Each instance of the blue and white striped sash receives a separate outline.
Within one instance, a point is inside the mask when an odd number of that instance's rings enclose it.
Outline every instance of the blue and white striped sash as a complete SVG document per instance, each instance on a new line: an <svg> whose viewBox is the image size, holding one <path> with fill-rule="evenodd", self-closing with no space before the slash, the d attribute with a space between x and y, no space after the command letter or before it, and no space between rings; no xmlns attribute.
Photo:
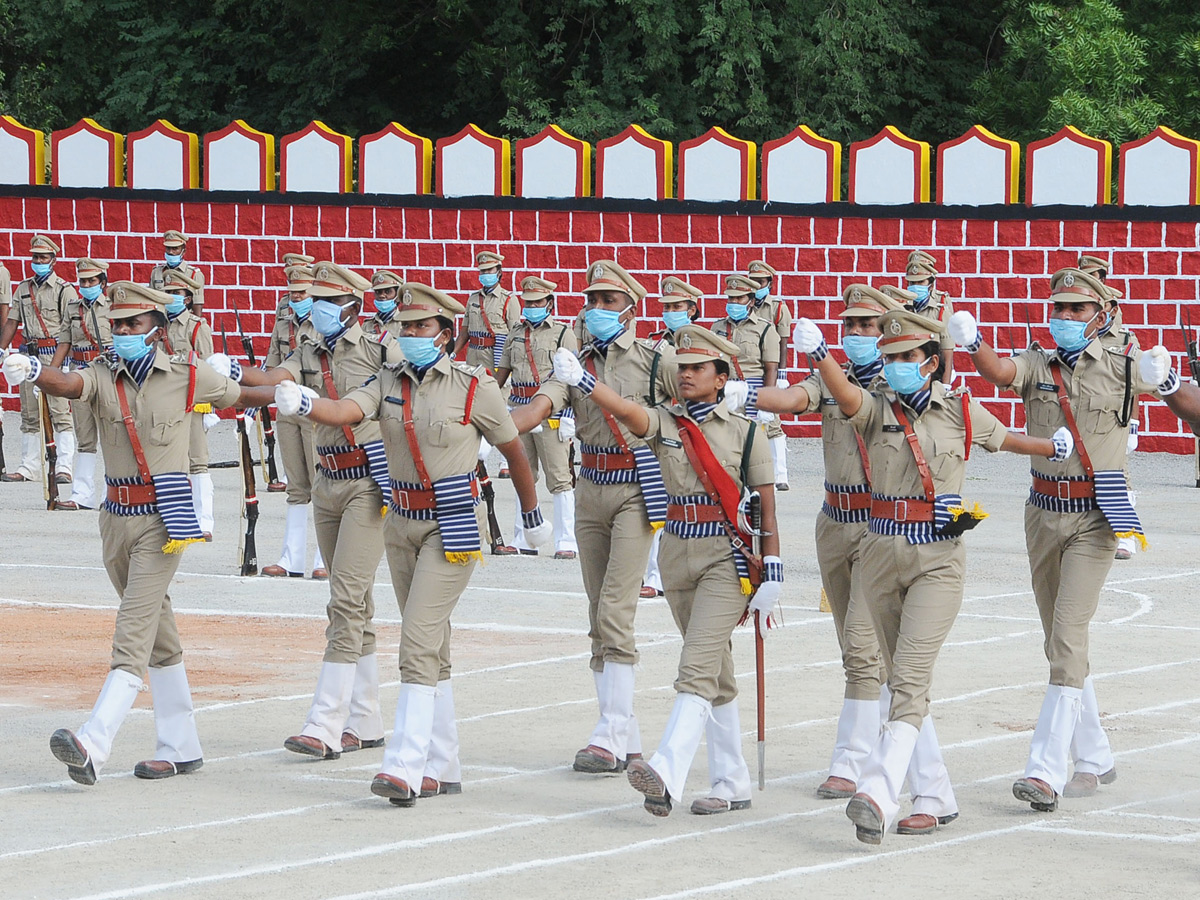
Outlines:
<svg viewBox="0 0 1200 900"><path fill-rule="evenodd" d="M867 522L869 518L869 509L843 510L835 508L826 501L822 504L821 512L834 521L840 523L858 523ZM870 484L848 485L840 485L824 482L825 491L833 493L846 494L866 494L871 492Z"/></svg>
<svg viewBox="0 0 1200 900"><path fill-rule="evenodd" d="M371 474L369 465L352 466L334 471L318 464L317 468L322 475L332 480L350 480L367 477ZM319 456L329 456L342 454L353 451L356 447L341 445L326 445L315 448ZM371 458L368 453L368 464Z"/></svg>
<svg viewBox="0 0 1200 900"><path fill-rule="evenodd" d="M1135 537L1141 544L1144 550L1148 547L1141 523L1129 500L1128 489L1124 471L1095 471L1094 478L1096 503L1118 537Z"/></svg>
<svg viewBox="0 0 1200 900"><path fill-rule="evenodd" d="M1028 500L1029 504L1045 511L1059 513L1078 513L1085 512L1098 508L1094 497L1083 497L1070 499L1048 496L1039 492L1031 487ZM1031 475L1045 480L1057 482L1088 482L1087 476L1051 477L1031 469Z"/></svg>

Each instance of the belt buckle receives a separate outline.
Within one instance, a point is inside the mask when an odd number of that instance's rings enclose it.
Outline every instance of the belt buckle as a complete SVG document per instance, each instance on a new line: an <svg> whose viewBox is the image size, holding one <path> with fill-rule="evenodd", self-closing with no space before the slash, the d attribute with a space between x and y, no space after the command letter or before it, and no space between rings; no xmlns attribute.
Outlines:
<svg viewBox="0 0 1200 900"><path fill-rule="evenodd" d="M838 499L837 505L838 511L848 512L852 510L851 499L851 495L843 492L837 492L836 495Z"/></svg>
<svg viewBox="0 0 1200 900"><path fill-rule="evenodd" d="M608 455L602 451L596 453L596 470L599 472L608 472L608 466L607 461Z"/></svg>
<svg viewBox="0 0 1200 900"><path fill-rule="evenodd" d="M694 502L687 502L683 504L684 510L684 522L690 525L699 523L698 508L698 504Z"/></svg>
<svg viewBox="0 0 1200 900"><path fill-rule="evenodd" d="M908 521L908 500L898 500L894 501L893 516L894 520L902 523Z"/></svg>
<svg viewBox="0 0 1200 900"><path fill-rule="evenodd" d="M411 503L409 498L409 494L407 490L399 490L397 493L398 501L399 499L398 506L402 511L411 511Z"/></svg>
<svg viewBox="0 0 1200 900"><path fill-rule="evenodd" d="M1070 490L1071 482L1063 480L1057 482L1057 496L1060 501L1068 501L1071 499L1070 494Z"/></svg>
<svg viewBox="0 0 1200 900"><path fill-rule="evenodd" d="M129 485L117 485L117 501L120 506L131 506L134 505L130 502Z"/></svg>
<svg viewBox="0 0 1200 900"><path fill-rule="evenodd" d="M325 458L324 465L327 470L331 472L338 472L338 467L336 454L328 454Z"/></svg>

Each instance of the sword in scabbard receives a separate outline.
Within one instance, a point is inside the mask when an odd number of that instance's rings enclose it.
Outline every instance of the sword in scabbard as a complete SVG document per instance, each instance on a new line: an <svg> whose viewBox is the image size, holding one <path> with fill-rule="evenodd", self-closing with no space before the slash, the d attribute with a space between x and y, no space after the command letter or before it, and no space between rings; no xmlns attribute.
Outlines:
<svg viewBox="0 0 1200 900"><path fill-rule="evenodd" d="M756 676L758 781L760 791L765 788L765 670L763 629L767 626L766 618L760 610L754 613ZM749 515L753 556L761 562L762 516L761 494L755 490L749 496Z"/></svg>

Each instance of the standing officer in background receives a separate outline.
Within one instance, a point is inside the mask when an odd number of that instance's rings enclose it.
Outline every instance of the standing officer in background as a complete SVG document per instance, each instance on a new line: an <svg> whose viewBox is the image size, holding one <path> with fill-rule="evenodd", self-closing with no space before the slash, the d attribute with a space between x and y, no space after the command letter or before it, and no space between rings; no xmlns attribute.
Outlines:
<svg viewBox="0 0 1200 900"><path fill-rule="evenodd" d="M398 339L403 324L395 316L399 291L404 281L395 273L385 270L379 270L372 275L371 283L376 313L362 322L363 331L366 336L380 338L386 334Z"/></svg>
<svg viewBox="0 0 1200 900"><path fill-rule="evenodd" d="M520 304L513 301L510 292L499 284L504 257L494 252L482 251L476 255L476 264L479 270L480 290L473 292L468 298L463 328L456 337L453 354L456 358L463 347L467 347L465 362L471 366L483 366L487 374L493 374L499 365L508 333L519 323L521 313Z"/></svg>
<svg viewBox="0 0 1200 900"><path fill-rule="evenodd" d="M758 424L728 410L723 394L737 346L700 326L688 324L677 331L678 398L652 407L624 398L586 372L575 357L561 350L555 357L555 376L581 392L647 442L661 463L669 504L662 547L667 601L684 640L675 687L676 699L658 750L649 760L630 761L627 773L631 785L645 796L644 809L662 818L682 799L687 776L703 732L708 736L710 795L691 804L691 812L707 816L751 807L751 779L743 754L730 635L748 611L769 614L778 601L783 574L775 512L772 461ZM731 541L751 538L739 528L741 500L752 489L762 494L763 558L746 557Z"/></svg>
<svg viewBox="0 0 1200 900"><path fill-rule="evenodd" d="M227 407L239 402L240 388L189 354L168 355L158 345L166 326L167 295L132 282L117 281L108 288L116 364L98 363L68 374L35 358L14 353L3 362L4 374L9 383L37 383L42 390L92 407L105 459L107 491L99 522L105 568L120 597L112 643L110 670L89 717L77 733L59 728L50 739L51 750L77 784L93 785L108 759L115 736L136 698L148 669L158 743L154 758L137 763L133 773L139 778L158 779L195 772L203 763L179 636L167 590L187 544L202 539L188 488L189 431L187 420L196 401Z"/></svg>
<svg viewBox="0 0 1200 900"><path fill-rule="evenodd" d="M557 349L564 348L575 354L578 348L571 327L559 321L552 315L557 284L535 276L529 276L521 281L521 322L510 332L497 373L498 386L503 389L511 376L509 403L513 406L526 406L552 372L552 356ZM569 457L570 436L563 436L561 415L548 418L544 428L519 436L536 481L539 464L545 473L546 485L553 498L553 534L556 559L576 559L578 547L575 536L575 493ZM524 539L522 515L518 509L514 526L514 544L524 555L537 555L537 550Z"/></svg>
<svg viewBox="0 0 1200 900"><path fill-rule="evenodd" d="M1120 536L1145 541L1140 522L1128 500L1124 470L1127 430L1121 421L1126 403L1136 404L1140 393L1168 399L1182 385L1162 345L1148 351L1109 345L1102 338L1112 328L1111 294L1101 281L1076 268L1057 271L1051 279L1050 333L1057 347L1053 352L1035 347L1011 359L1001 359L980 337L974 317L966 312L956 313L951 324L955 340L970 352L980 375L991 383L1021 395L1030 436L1042 436L1067 428L1074 437L1077 454L1066 460L1034 460L1032 486L1025 512L1025 527L1034 594L1045 633L1044 651L1050 665L1049 682L1034 733L1024 776L1013 785L1013 795L1040 811L1054 811L1060 796L1085 797L1116 778L1114 757L1102 726L1089 661L1089 628ZM1075 775L1068 781L1070 759L1075 761Z"/></svg>
<svg viewBox="0 0 1200 900"><path fill-rule="evenodd" d="M754 260L748 265L747 276L756 286L754 293L754 312L770 324L778 337L778 369L774 385L767 381L766 386L786 389L789 385L787 377L787 367L789 360L788 346L792 328L792 313L781 296L772 296L771 291L778 277L776 270L763 260ZM764 422L767 436L770 441L775 471L776 490L789 491L787 463L787 445L782 426L776 416Z"/></svg>
<svg viewBox="0 0 1200 900"><path fill-rule="evenodd" d="M377 421L364 420L355 427L315 425L317 473L312 492L317 535L323 557L330 562L330 594L326 649L312 704L301 734L287 738L283 746L294 753L334 760L343 753L383 745L372 587L383 550L383 517L385 497L390 495L386 457ZM337 400L362 386L377 373L397 344L389 336L383 343L365 337L358 320L365 292L372 286L363 276L330 262L317 262L312 269L312 326L316 334L302 336L298 348L277 366L264 372L231 364L235 379L260 389L244 392L249 404L264 406L274 401L274 391L267 388L292 380L311 395ZM219 372L233 362L222 356L212 359Z"/></svg>
<svg viewBox="0 0 1200 900"><path fill-rule="evenodd" d="M953 362L954 341L948 334L948 323L954 309L948 293L937 289L936 282L938 275L935 258L927 252L917 249L909 254L906 269L906 288L917 297L909 307L913 311L940 324L940 345L945 366L944 384L950 385L954 380Z"/></svg>
<svg viewBox="0 0 1200 900"><path fill-rule="evenodd" d="M32 237L30 245L32 276L20 282L14 293L12 308L0 334L0 349L10 347L18 325L23 327L24 352L36 355L41 363L58 369L65 363L70 346L70 305L78 300L75 290L53 270L60 249L48 236L37 234ZM16 471L6 473L0 480L7 482L37 481L43 449L39 401L31 383L22 383L20 390L22 453L21 463ZM69 401L60 396L47 396L54 441L57 446L57 463L53 476L60 485L72 481L75 436Z"/></svg>
<svg viewBox="0 0 1200 900"><path fill-rule="evenodd" d="M570 404L575 414L581 458L576 535L589 611L591 663L601 716L586 746L575 754L574 770L592 773L621 772L629 759L641 757L640 733L633 710L635 647L634 621L641 582L654 532L665 524L667 500L659 465L649 448L608 413L589 402L585 392L549 378L527 405L512 411L519 432L525 434ZM672 397L676 387L673 349L636 338L636 306L646 295L646 289L615 261L603 260L592 263L587 272L585 323L592 340L580 353L583 369L627 398L652 407Z"/></svg>
<svg viewBox="0 0 1200 900"><path fill-rule="evenodd" d="M96 363L112 345L108 298L106 294L108 263L82 258L76 261L77 276L81 298L69 306L70 335L70 363L72 371L81 371ZM98 429L94 412L89 404L78 403L71 406L78 443L70 500L59 503L61 509L92 509L96 508L95 479L98 444Z"/></svg>
<svg viewBox="0 0 1200 900"><path fill-rule="evenodd" d="M751 391L755 392L765 384L775 386L777 377L779 348L774 327L766 319L761 319L753 309L755 282L741 275L731 275L726 278L726 317L714 322L710 330L738 346L738 353L733 362L733 379L745 382ZM745 414L765 425L776 419L773 413L761 412L751 403L746 406Z"/></svg>
<svg viewBox="0 0 1200 900"><path fill-rule="evenodd" d="M202 361L214 353L211 327L193 311L195 294L202 289L200 284L177 267L166 272L163 289L171 298L166 308L168 323L165 345L169 353L195 352ZM198 403L191 418L191 459L189 472L192 486L193 501L205 541L211 541L214 524L214 486L208 469L209 455L206 432L218 420L210 403Z"/></svg>
<svg viewBox="0 0 1200 900"><path fill-rule="evenodd" d="M286 477L286 514L283 552L277 564L262 567L261 574L268 577L303 577L307 564L308 507L312 498L312 486L317 464L312 422L308 418L280 413L275 419L275 429ZM287 286L285 298L278 308L264 365L265 370L276 368L298 348L302 339L319 340L311 324L312 299L307 293L313 282L311 257L292 253L284 255ZM318 541L312 572L314 581L328 578Z"/></svg>
<svg viewBox="0 0 1200 900"><path fill-rule="evenodd" d="M204 300L203 289L205 281L202 271L184 259L189 238L178 230L169 230L164 233L162 240L164 262L156 265L152 270L149 285L156 290L165 290L166 278L168 273L173 271L182 273L198 285L194 292L192 312L198 317L202 315Z"/></svg>

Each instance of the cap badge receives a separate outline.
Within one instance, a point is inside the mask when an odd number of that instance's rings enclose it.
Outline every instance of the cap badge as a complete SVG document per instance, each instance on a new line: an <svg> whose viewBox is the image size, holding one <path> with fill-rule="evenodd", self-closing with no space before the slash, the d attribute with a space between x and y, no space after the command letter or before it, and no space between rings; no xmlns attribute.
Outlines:
<svg viewBox="0 0 1200 900"><path fill-rule="evenodd" d="M901 334L903 330L903 326L899 320L893 320L889 326L889 330L892 335L897 336Z"/></svg>
<svg viewBox="0 0 1200 900"><path fill-rule="evenodd" d="M691 349L693 342L691 334L684 334L680 340L680 344L681 348L685 349Z"/></svg>
<svg viewBox="0 0 1200 900"><path fill-rule="evenodd" d="M862 298L862 294L861 289L856 287L852 290L851 295L851 301L855 303L861 302Z"/></svg>
<svg viewBox="0 0 1200 900"><path fill-rule="evenodd" d="M1073 287L1075 283L1075 279L1073 273L1067 273L1063 279L1063 286L1068 288Z"/></svg>
<svg viewBox="0 0 1200 900"><path fill-rule="evenodd" d="M117 287L114 292L115 299L119 302L124 302L126 299L126 291L124 287Z"/></svg>
<svg viewBox="0 0 1200 900"><path fill-rule="evenodd" d="M406 289L403 294L402 301L404 305L410 305L413 301L413 296L411 291Z"/></svg>
<svg viewBox="0 0 1200 900"><path fill-rule="evenodd" d="M597 280L603 277L605 273L603 267L600 265L596 265L592 271L592 279Z"/></svg>
<svg viewBox="0 0 1200 900"><path fill-rule="evenodd" d="M328 266L323 265L318 269L317 273L317 277L323 280L327 279L329 277L330 273Z"/></svg>

